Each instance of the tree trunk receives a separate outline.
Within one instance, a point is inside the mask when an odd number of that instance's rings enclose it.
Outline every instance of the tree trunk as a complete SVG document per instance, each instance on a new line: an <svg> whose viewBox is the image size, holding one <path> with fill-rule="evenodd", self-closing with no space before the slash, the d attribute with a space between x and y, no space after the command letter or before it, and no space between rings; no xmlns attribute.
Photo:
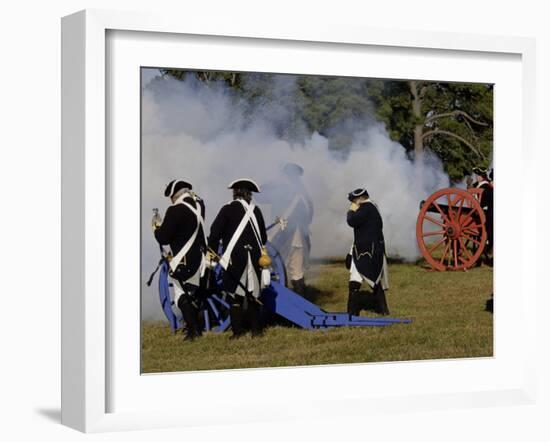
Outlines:
<svg viewBox="0 0 550 442"><path fill-rule="evenodd" d="M422 115L422 99L418 92L418 85L416 81L409 81L409 85L411 94L413 98L412 103L412 112L414 116L416 121L421 121ZM424 149L423 144L423 137L422 139L424 123L422 122L415 124L413 131L414 135L414 147L415 157L418 157L422 155Z"/></svg>
<svg viewBox="0 0 550 442"><path fill-rule="evenodd" d="M415 156L418 157L423 154L424 149L423 144L422 136L423 132L423 125L421 124L417 124L414 128L414 146Z"/></svg>

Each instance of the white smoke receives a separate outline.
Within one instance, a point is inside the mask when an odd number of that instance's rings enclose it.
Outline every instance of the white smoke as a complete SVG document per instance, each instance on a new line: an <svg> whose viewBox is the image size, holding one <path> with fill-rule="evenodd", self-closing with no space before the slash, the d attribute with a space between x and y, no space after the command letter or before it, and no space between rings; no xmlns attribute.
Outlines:
<svg viewBox="0 0 550 442"><path fill-rule="evenodd" d="M370 122L360 131L355 133L350 153L346 158L337 158L329 149L328 139L316 133L308 137L304 143L294 144L277 137L265 108L253 122L245 113L246 103L239 103L222 87L205 86L201 83L164 78L153 80L154 87L145 87L142 92L142 277L145 282L158 260L158 248L150 228L152 209L158 207L162 215L170 202L162 194L167 183L176 178L188 180L206 203L207 229L221 207L232 198L226 184L240 177L250 178L261 184L278 178L282 164L293 161L304 168L303 180L313 202L315 214L311 227L312 257L344 257L352 243L352 231L346 223L347 192L359 187L366 187L382 213L388 255L411 261L419 257L415 233L415 227L420 201L425 199L435 190L449 185L449 179L436 159L427 153L421 164L409 161L403 147L390 139L382 123ZM144 319L160 314L155 285L143 292ZM271 214L269 207L264 207L264 215L268 224L276 214ZM281 81L286 88L293 86ZM276 116L280 122L280 108Z"/></svg>

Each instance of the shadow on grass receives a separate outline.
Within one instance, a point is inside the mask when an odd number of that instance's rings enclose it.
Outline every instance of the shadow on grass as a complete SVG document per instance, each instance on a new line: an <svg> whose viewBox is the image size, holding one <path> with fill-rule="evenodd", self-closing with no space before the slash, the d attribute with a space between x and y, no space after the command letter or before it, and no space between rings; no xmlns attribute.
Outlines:
<svg viewBox="0 0 550 442"><path fill-rule="evenodd" d="M335 294L333 290L321 290L314 286L306 286L306 291L304 297L311 302L320 305L331 302ZM373 293L367 290L360 290L359 293L361 297L361 309L367 311L375 312L375 303Z"/></svg>
<svg viewBox="0 0 550 442"><path fill-rule="evenodd" d="M320 306L334 301L334 297L336 294L334 290L322 290L315 286L311 285L306 285L305 293L304 293L303 297L310 302L311 302ZM361 309L374 312L375 308L375 302L373 297L372 292L366 290L362 290L358 293L361 295Z"/></svg>
<svg viewBox="0 0 550 442"><path fill-rule="evenodd" d="M316 287L310 285L306 285L305 290L303 297L307 300L313 303L318 304L322 303L324 301L329 300L334 295L332 290L327 291L323 291Z"/></svg>

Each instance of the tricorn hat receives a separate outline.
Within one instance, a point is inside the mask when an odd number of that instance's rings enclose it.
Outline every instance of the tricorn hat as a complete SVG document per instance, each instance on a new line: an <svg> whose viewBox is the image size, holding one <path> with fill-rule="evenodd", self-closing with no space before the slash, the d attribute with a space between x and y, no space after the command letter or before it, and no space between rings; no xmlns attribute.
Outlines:
<svg viewBox="0 0 550 442"><path fill-rule="evenodd" d="M260 188L253 180L244 178L240 178L240 179L235 180L228 185L229 190L230 189L242 189L258 193L260 192Z"/></svg>
<svg viewBox="0 0 550 442"><path fill-rule="evenodd" d="M182 189L186 188L190 190L192 189L192 185L188 182L181 180L172 180L167 186L165 190L164 195L167 197L171 197L175 195L176 193Z"/></svg>
<svg viewBox="0 0 550 442"><path fill-rule="evenodd" d="M286 163L283 167L283 172L288 175L291 176L299 176L303 175L304 169L299 165L298 164L289 162L290 163Z"/></svg>
<svg viewBox="0 0 550 442"><path fill-rule="evenodd" d="M473 167L472 171L477 175L482 176L480 177L488 178L488 170L482 167L476 166L477 167Z"/></svg>
<svg viewBox="0 0 550 442"><path fill-rule="evenodd" d="M362 196L369 197L369 195L366 189L364 188L358 188L349 193L348 194L348 199L349 201L353 201L354 199Z"/></svg>

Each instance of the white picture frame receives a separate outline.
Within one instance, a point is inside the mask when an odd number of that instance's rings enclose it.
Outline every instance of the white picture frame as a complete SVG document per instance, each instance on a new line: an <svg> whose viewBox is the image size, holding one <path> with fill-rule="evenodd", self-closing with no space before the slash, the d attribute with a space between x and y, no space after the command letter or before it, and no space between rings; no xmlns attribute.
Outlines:
<svg viewBox="0 0 550 442"><path fill-rule="evenodd" d="M112 213L112 180L108 147L111 141L105 122L110 118L107 97L111 77L106 76L109 53L107 41L108 32L142 32L165 36L215 36L220 40L242 39L265 41L288 48L301 43L337 45L336 51L353 47L400 48L404 51L420 49L438 53L471 53L481 61L486 53L519 57L521 68L521 168L525 177L535 168L534 130L535 86L535 45L533 39L408 31L395 32L340 26L312 25L305 27L276 24L267 27L254 24L234 26L229 22L217 22L198 17L184 23L175 17L93 10L87 10L63 18L62 25L62 299L62 423L85 432L195 425L208 425L213 416L199 406L193 415L176 409L166 413L153 406L149 409L113 411L108 399L113 386L109 375L114 355L109 338L109 329L113 320L109 296L111 267L116 256L110 253ZM327 403L337 401L339 414L362 414L382 409L389 412L418 407L434 409L493 405L501 403L533 403L536 394L535 363L536 323L528 320L519 332L523 347L512 379L497 386L452 392L444 387L452 381L441 381L429 392L379 395L376 400L362 392L352 395L333 389L324 399L312 397L310 407L267 405L248 413L245 417L230 416L227 421L240 422L319 416L325 416ZM301 382L306 386L312 372L301 369L263 369L223 373L217 378L211 373L195 374L191 382L200 382L209 377L216 383L228 381L256 388L266 382ZM536 279L529 277L528 256L536 256L536 243L523 240L519 258L522 262L521 277L514 282L522 294L520 317L525 319L526 306L535 303ZM506 187L506 167L502 167L503 189L515 193L521 205L522 238L526 237L525 226L536 218L536 191L519 188L514 191ZM395 364L371 364L368 368L360 364L351 367L319 367L312 369L330 380L346 369L346 376L359 376L363 370L394 370ZM475 373L478 366L466 361L449 361L445 367ZM405 368L416 375L426 370L426 364L410 364ZM176 382L177 375L165 377L163 383ZM499 212L499 196L496 192L496 218ZM503 315L502 330L506 329L504 308ZM247 397L243 397L243 408L247 406Z"/></svg>

